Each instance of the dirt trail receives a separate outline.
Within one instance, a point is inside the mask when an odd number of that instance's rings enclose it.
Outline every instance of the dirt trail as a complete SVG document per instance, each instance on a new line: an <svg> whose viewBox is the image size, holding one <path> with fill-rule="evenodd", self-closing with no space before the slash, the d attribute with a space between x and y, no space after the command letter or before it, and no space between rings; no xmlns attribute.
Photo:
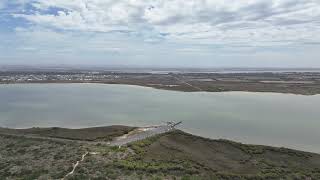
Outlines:
<svg viewBox="0 0 320 180"><path fill-rule="evenodd" d="M166 125L161 125L163 126L158 126L142 128L139 129L144 129L146 130L141 130L138 132L134 134L129 134L116 138L108 144L111 146L121 146L134 142L141 140L157 135L169 132L170 131L174 130L174 128L170 126Z"/></svg>
<svg viewBox="0 0 320 180"><path fill-rule="evenodd" d="M76 162L73 166L73 168L71 172L70 171L67 175L66 174L64 178L61 179L63 180L67 177L73 174L75 170L80 163L81 162L83 162L85 157L85 156L89 154L89 152L85 152L82 156L81 160Z"/></svg>

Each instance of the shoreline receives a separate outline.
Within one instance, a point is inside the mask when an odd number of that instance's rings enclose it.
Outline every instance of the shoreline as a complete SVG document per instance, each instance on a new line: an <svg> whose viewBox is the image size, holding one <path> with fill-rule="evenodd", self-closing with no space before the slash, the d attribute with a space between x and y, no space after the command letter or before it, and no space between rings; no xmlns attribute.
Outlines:
<svg viewBox="0 0 320 180"><path fill-rule="evenodd" d="M38 94L42 94L51 89L70 89L66 92L74 92L73 89L82 89L89 92L99 88L102 95L119 90L123 93L132 92L138 92L138 97L149 94L148 99L152 99L154 93L166 93L167 97L178 97L177 100L181 99L180 96L195 101L185 101L187 102L196 103L198 98L208 100L209 101L199 101L205 105L203 109L210 107L209 111L205 110L201 111L193 108L185 108L180 102L178 110L189 112L190 115L197 115L195 118L183 117L170 110L162 111L168 113L164 119L182 121L188 122L182 129L193 134L216 139L218 138L227 139L239 142L254 144L262 144L279 147L283 146L289 148L312 152L320 152L316 139L317 132L312 124L317 124L316 111L303 111L303 108L311 109L319 104L319 95L310 96L275 93L235 92L220 92L216 93L206 92L196 92L186 93L177 91L151 90L154 88L133 85L105 84L78 83L72 84L45 84L39 83L39 85L35 84L15 84L0 86L1 92L15 92L15 88L20 92L28 92L33 89L38 93L34 95L33 99L37 99ZM145 115L131 117L127 117L123 119L117 117L128 110L120 108L127 106L118 106L113 110L109 111L103 109L109 106L108 100L103 100L102 104L91 106L91 101L85 101L89 108L96 108L99 110L97 116L88 121L92 114L85 114L81 113L86 107L76 107L73 101L68 105L69 109L66 112L67 116L56 114L54 107L64 107L62 99L58 101L57 105L47 106L40 106L44 103L50 103L45 100L51 95L45 94L42 99L36 100L37 103L29 104L30 100L20 103L30 115L23 114L23 111L17 111L12 107L8 106L6 102L13 102L13 99L4 100L3 107L9 110L9 115L3 114L3 119L7 118L11 120L3 121L2 126L21 129L35 126L46 127L62 127L74 129L117 124L132 126L144 126L152 124L156 124L162 121L158 116L158 111L150 111L144 112L143 108L143 104L133 112L142 112L151 114L155 112L157 116L150 116L145 119ZM306 122L302 121L304 117L308 117L310 123L305 125L305 135L301 136L295 133ZM279 113L285 113L290 110L295 109L294 113L298 112L302 108L301 115L296 116L286 115L281 116ZM272 113L268 118L252 111L252 109L261 112L266 111ZM284 111L279 110L282 106L273 110L273 108L282 103L289 106ZM81 114L89 118L84 119L73 116L73 112ZM203 124L191 125L198 118L203 121ZM247 103L248 99L251 104L241 110L241 104ZM44 119L38 112L47 113L51 115ZM267 102L266 106L255 107L260 102ZM167 103L158 103L156 107L166 107ZM21 118L15 118L18 114L26 119L23 122ZM277 136L269 133L269 129L278 134ZM264 136L246 136L252 134L257 135L264 133ZM210 132L211 130L206 125L213 126L214 131ZM116 116L108 116L109 112L117 114ZM217 111L210 114L205 114L211 110ZM136 98L134 102L139 102L140 98ZM312 106L308 106L309 102L314 102ZM308 103L307 106L301 106L301 104ZM97 94L92 94L92 97L97 97ZM25 95L28 96L28 93L20 93ZM77 100L81 97L74 96ZM82 122L77 124L77 119ZM149 91L153 93L143 93ZM68 93L62 93L68 96ZM98 96L99 102L102 102ZM225 117L225 121L221 120ZM237 121L243 119L245 121Z"/></svg>
<svg viewBox="0 0 320 180"><path fill-rule="evenodd" d="M155 127L155 126L136 127L120 125L113 125L109 126L101 126L81 128L77 128L73 129L74 128L52 127L45 127L19 128L20 129L12 128L0 127L0 136L13 136L29 138L34 139L51 140L56 141L71 141L82 143L80 142L87 143L85 142L92 143L100 143L104 144L108 142L98 140L102 138L100 137L96 137L96 131L101 136L98 132L102 129L112 130L114 127L120 129L121 133L117 132L111 132L111 134L106 133L114 140L123 136L128 135L137 130L142 128ZM307 153L320 154L320 152L315 152L285 147L281 146L267 145L262 143L260 144L245 143L234 140L222 138L214 138L206 137L194 134L181 130L177 129L177 130L196 138L199 138L208 141L224 141L246 145L251 146L260 146L274 148L285 149ZM86 132L86 137L79 136L79 134L85 132ZM57 134L53 134L54 131L56 131ZM163 134L170 133L171 132L166 132ZM58 131L65 131L63 132L57 132Z"/></svg>
<svg viewBox="0 0 320 180"><path fill-rule="evenodd" d="M0 127L0 140L2 144L0 152L4 161L0 161L0 178L5 179L60 179L69 174L71 179L89 179L96 177L103 179L146 179L181 179L189 177L196 179L290 179L320 179L320 154L278 147L245 144L221 139L210 139L197 136L179 130L175 130L130 143L123 146L110 146L106 141L112 137L117 137L131 132L124 131L118 132L119 126L102 127L73 130L55 128L24 130L9 130L22 135L1 135L2 130ZM75 140L64 139L72 137L83 138ZM128 127L121 126L120 130ZM61 138L50 137L54 135ZM30 133L34 135L29 138Z"/></svg>
<svg viewBox="0 0 320 180"><path fill-rule="evenodd" d="M111 84L117 84L134 85L159 89L187 92L226 92L233 91L256 92L263 92L286 93L304 95L313 95L320 94L320 72L302 72L272 73L270 72L260 73L192 73L184 72L160 74L156 74L145 72L136 73L124 72L113 72L97 71L93 72L87 71L65 71L61 72L57 71L34 72L14 71L8 71L4 72L0 72L0 84L25 83L37 83L41 84L46 83L88 83Z"/></svg>
<svg viewBox="0 0 320 180"><path fill-rule="evenodd" d="M224 93L235 92L254 93L263 93L282 94L300 95L303 96L313 96L320 95L320 91L319 93L296 93L288 91L289 92L283 91L270 91L258 90L260 91L254 90L227 90L212 91L202 90L194 90L190 89L186 90L182 89L175 89L168 87L161 87L146 85L139 84L121 83L116 83L96 82L65 82L61 81L53 82L44 82L41 81L37 82L22 82L6 83L0 82L0 86L3 85L14 85L33 84L82 84L93 84L112 85L117 85L132 86L148 88L151 88L159 90L163 90L179 92L186 92L195 93L199 92L199 93L203 92L208 93Z"/></svg>

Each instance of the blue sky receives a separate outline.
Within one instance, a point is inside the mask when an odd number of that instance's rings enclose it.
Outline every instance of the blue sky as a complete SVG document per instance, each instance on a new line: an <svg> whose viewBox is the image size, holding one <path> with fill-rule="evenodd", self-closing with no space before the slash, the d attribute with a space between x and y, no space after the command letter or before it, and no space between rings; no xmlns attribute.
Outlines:
<svg viewBox="0 0 320 180"><path fill-rule="evenodd" d="M0 0L0 64L28 64L55 65L59 64L78 65L108 65L180 67L320 67L320 0L314 0L155 0Z"/></svg>

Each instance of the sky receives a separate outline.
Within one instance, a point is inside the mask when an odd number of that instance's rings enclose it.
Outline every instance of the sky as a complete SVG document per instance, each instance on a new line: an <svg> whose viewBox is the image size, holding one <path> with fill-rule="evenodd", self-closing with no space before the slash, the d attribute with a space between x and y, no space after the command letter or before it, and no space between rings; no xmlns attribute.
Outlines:
<svg viewBox="0 0 320 180"><path fill-rule="evenodd" d="M69 65L126 66L161 67L315 67L320 68L320 0L0 0L0 65Z"/></svg>

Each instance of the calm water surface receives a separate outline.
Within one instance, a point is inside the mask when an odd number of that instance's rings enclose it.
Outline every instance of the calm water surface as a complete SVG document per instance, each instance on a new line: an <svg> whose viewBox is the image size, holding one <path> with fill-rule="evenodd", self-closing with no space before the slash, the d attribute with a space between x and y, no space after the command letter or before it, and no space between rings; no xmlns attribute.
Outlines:
<svg viewBox="0 0 320 180"><path fill-rule="evenodd" d="M15 85L0 85L0 126L14 128L41 127L51 127L55 126L73 128L100 126L119 124L134 126L141 126L159 124L166 121L183 121L181 129L194 134L212 138L224 138L247 143L281 146L320 153L320 96L307 96L287 94L266 93L230 92L217 93L201 92L176 92L143 87L122 85L86 84L17 84Z"/></svg>

